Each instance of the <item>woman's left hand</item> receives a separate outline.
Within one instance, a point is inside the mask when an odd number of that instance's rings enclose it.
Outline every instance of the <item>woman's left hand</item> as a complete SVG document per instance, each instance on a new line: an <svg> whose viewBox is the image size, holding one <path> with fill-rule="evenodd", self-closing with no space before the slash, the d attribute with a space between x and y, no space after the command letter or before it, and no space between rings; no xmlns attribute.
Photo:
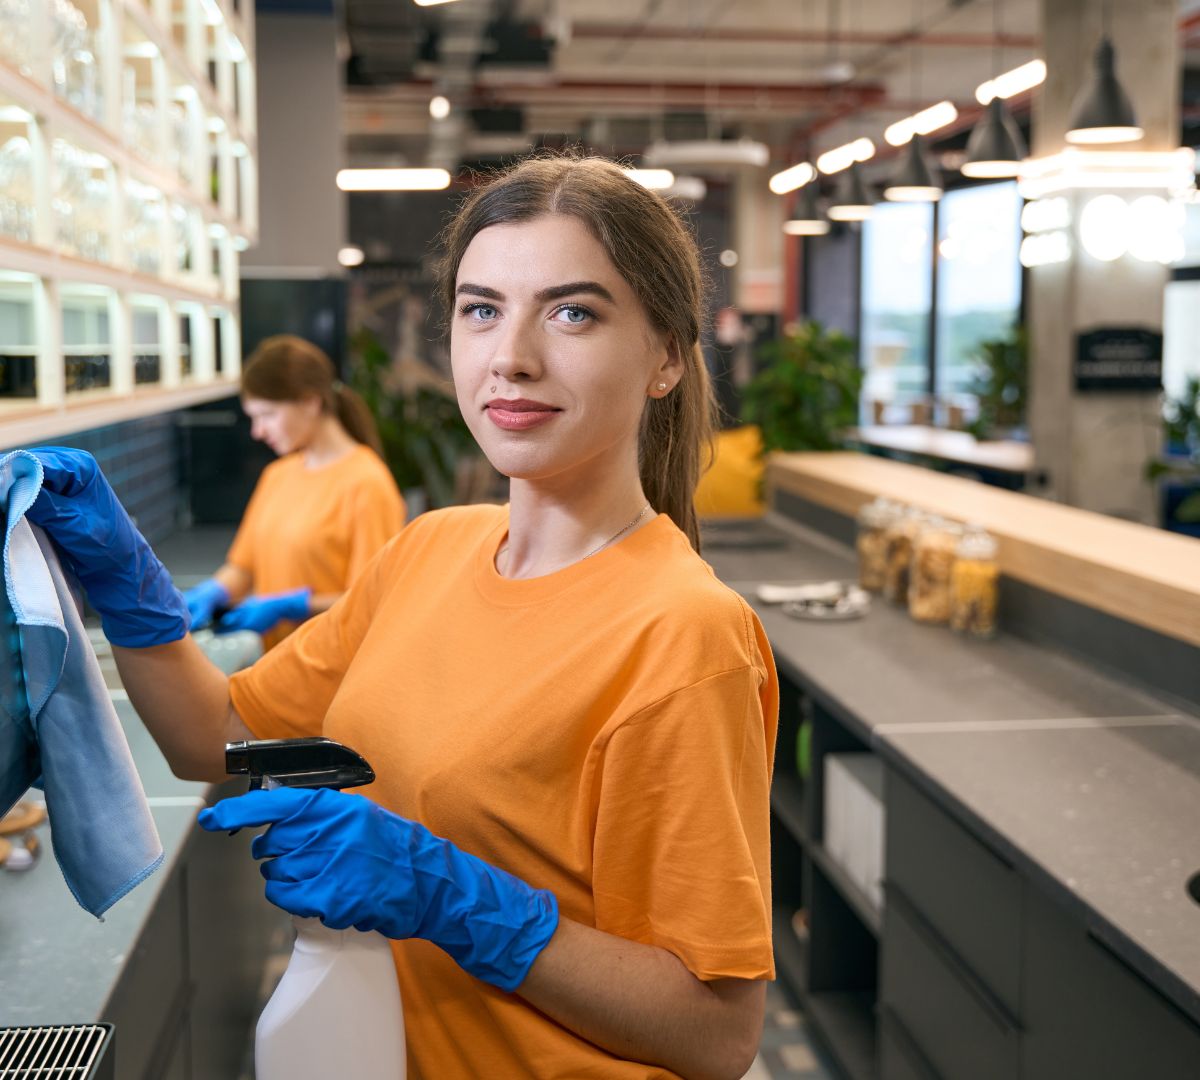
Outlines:
<svg viewBox="0 0 1200 1080"><path fill-rule="evenodd" d="M309 587L286 592L249 597L220 618L213 629L219 634L243 630L253 630L261 634L269 631L283 621L301 622L310 616L312 591Z"/></svg>
<svg viewBox="0 0 1200 1080"><path fill-rule="evenodd" d="M508 992L518 987L559 926L556 898L463 851L414 822L387 811L365 797L331 790L279 788L227 799L200 813L200 825L211 831L270 825L253 843L252 854L261 859L267 899L297 916L316 917L332 929L375 930L393 939L423 938L441 947L469 973Z"/></svg>

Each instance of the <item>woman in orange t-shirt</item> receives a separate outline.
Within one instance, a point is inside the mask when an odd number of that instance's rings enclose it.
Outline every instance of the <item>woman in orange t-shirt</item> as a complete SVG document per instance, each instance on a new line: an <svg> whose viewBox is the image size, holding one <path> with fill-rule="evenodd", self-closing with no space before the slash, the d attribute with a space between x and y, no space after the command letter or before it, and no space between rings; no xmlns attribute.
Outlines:
<svg viewBox="0 0 1200 1080"><path fill-rule="evenodd" d="M179 776L222 780L226 740L324 735L354 747L373 764L378 780L358 793L279 788L225 800L199 817L205 829L271 826L254 842L271 902L334 927L379 931L391 940L403 1007L410 1080L742 1077L760 1040L765 982L772 977L768 798L778 705L776 674L762 628L748 605L700 560L693 494L711 433L711 390L698 343L704 293L695 240L666 202L605 160L539 156L521 163L469 196L446 233L442 291L451 313L450 350L459 404L484 453L511 481L509 506L465 506L424 514L392 541L333 609L307 622L253 667L227 680L182 632L166 600L147 614L118 575L94 583L111 622L135 618L154 629L154 648L113 648L130 698ZM86 560L89 531L71 525L89 512L121 518L108 489L94 482L94 463L53 460L46 469L52 511L40 516L78 562ZM135 553L143 551L132 529L112 528Z"/></svg>
<svg viewBox="0 0 1200 1080"><path fill-rule="evenodd" d="M241 383L243 407L251 421L251 434L281 456L262 473L225 561L212 578L184 592L193 629L202 629L214 621L217 634L248 628L263 634L267 649L279 642L301 621L332 606L374 556L405 524L405 505L394 480L381 457L381 445L375 422L362 398L338 381L331 361L319 347L292 335L277 335L262 342L244 366Z"/></svg>

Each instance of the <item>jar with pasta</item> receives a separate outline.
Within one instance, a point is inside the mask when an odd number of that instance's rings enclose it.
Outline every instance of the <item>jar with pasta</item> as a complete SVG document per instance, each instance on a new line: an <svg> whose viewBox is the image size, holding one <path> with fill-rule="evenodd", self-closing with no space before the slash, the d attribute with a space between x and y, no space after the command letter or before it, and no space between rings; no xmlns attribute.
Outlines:
<svg viewBox="0 0 1200 1080"><path fill-rule="evenodd" d="M951 629L981 637L990 637L995 634L998 598L999 568L997 558L997 544L994 538L978 526L966 529L957 547L957 556L952 573Z"/></svg>
<svg viewBox="0 0 1200 1080"><path fill-rule="evenodd" d="M915 541L921 530L924 516L920 511L914 508L906 508L889 523L885 531L886 564L883 591L885 598L901 605L907 605L912 559Z"/></svg>
<svg viewBox="0 0 1200 1080"><path fill-rule="evenodd" d="M887 526L898 510L894 503L882 498L877 498L871 502L863 505L857 516L857 532L856 547L858 559L859 585L864 589L878 593L883 590L886 574L887 561L886 532Z"/></svg>
<svg viewBox="0 0 1200 1080"><path fill-rule="evenodd" d="M915 541L908 595L909 612L916 621L934 624L945 624L950 621L952 606L952 575L962 531L955 523L938 518L928 521Z"/></svg>

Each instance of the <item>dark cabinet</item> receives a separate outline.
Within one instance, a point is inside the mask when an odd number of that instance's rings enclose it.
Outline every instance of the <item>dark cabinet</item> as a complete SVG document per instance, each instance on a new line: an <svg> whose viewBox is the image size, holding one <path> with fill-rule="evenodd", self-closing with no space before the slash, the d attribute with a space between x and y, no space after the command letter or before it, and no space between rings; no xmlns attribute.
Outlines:
<svg viewBox="0 0 1200 1080"><path fill-rule="evenodd" d="M1193 1080L1200 1075L1200 1029L1088 931L1083 918L1067 911L1049 898L1029 888L1025 908L1025 945L1022 956L1023 1009L1022 1080L1058 1080L1074 1076L1106 1080Z"/></svg>

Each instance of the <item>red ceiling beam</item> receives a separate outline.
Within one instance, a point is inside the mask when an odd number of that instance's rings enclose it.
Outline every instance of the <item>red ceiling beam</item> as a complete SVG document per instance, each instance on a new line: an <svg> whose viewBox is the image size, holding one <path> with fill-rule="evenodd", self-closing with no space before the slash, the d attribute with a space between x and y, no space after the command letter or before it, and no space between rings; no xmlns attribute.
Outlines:
<svg viewBox="0 0 1200 1080"><path fill-rule="evenodd" d="M868 31L840 31L835 34L821 30L808 30L721 28L700 31L685 27L587 22L571 24L570 40L620 40L631 39L664 41L677 40L684 43L710 42L760 44L828 44L832 42L849 45L894 46L916 43L923 45L968 48L1000 46L1018 48L1033 48L1040 41L1036 35L1010 33L997 35L989 33L914 33L910 30L894 32Z"/></svg>

